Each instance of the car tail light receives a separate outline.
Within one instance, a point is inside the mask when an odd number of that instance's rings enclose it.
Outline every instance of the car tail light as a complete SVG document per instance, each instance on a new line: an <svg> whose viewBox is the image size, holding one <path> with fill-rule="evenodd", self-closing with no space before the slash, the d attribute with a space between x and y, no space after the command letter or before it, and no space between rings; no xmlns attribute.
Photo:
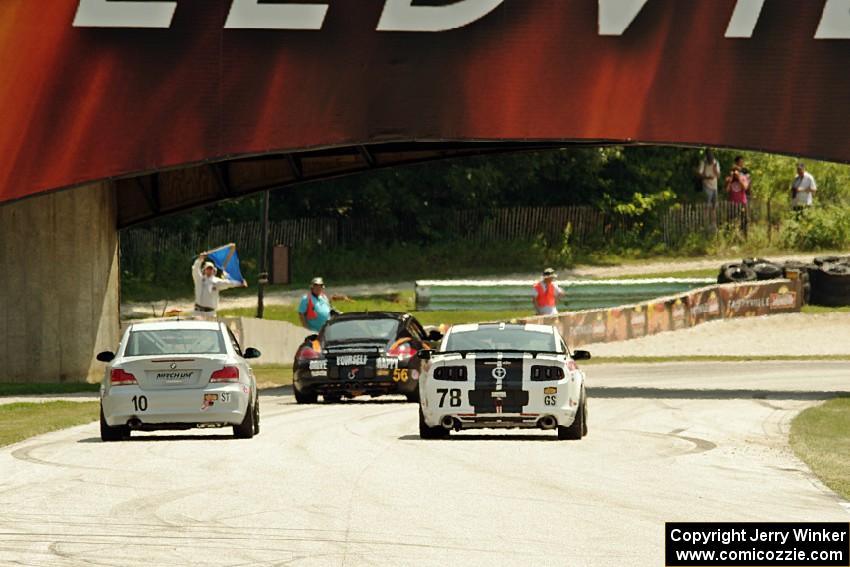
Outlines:
<svg viewBox="0 0 850 567"><path fill-rule="evenodd" d="M564 369L554 366L534 365L531 370L531 379L537 381L560 380L564 378Z"/></svg>
<svg viewBox="0 0 850 567"><path fill-rule="evenodd" d="M212 373L210 379L210 383L217 382L238 382L240 374L238 367L232 366L225 366L225 367Z"/></svg>
<svg viewBox="0 0 850 567"><path fill-rule="evenodd" d="M413 357L418 351L408 343L404 343L397 346L390 348L387 352L388 356L396 357L403 360L409 358Z"/></svg>
<svg viewBox="0 0 850 567"><path fill-rule="evenodd" d="M298 352L296 356L297 360L315 360L321 358L321 353L306 345L304 345Z"/></svg>
<svg viewBox="0 0 850 567"><path fill-rule="evenodd" d="M119 368L111 370L110 377L110 384L114 386L121 385L137 385L138 383L134 375Z"/></svg>

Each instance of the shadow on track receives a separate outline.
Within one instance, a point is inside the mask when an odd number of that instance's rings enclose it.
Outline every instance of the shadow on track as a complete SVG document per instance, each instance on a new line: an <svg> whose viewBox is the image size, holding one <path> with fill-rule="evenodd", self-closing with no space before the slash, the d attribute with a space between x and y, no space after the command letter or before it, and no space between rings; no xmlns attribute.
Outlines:
<svg viewBox="0 0 850 567"><path fill-rule="evenodd" d="M502 435L466 434L454 434L446 438L438 439L422 439L417 435L405 435L397 438L403 441L420 441L426 443L453 442L458 441L480 441L484 440L491 441L512 441L535 442L548 442L559 441L556 434L552 433L551 435L539 434L520 435L516 434Z"/></svg>
<svg viewBox="0 0 850 567"><path fill-rule="evenodd" d="M690 389L635 387L587 387L588 396L592 398L636 398L659 399L697 399L702 400L759 399L792 400L808 401L813 400L826 400L838 397L846 397L850 394L845 391L786 391L743 389Z"/></svg>

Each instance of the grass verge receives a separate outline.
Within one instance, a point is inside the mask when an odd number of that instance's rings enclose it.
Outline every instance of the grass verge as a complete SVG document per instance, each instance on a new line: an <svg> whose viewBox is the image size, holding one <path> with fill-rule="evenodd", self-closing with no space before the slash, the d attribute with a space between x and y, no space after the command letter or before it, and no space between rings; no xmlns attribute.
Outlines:
<svg viewBox="0 0 850 567"><path fill-rule="evenodd" d="M78 383L0 383L0 397L7 396L44 395L54 394L59 395L86 392L98 392L101 384Z"/></svg>
<svg viewBox="0 0 850 567"><path fill-rule="evenodd" d="M394 294L366 296L344 299L337 299L333 303L336 308L344 312L381 311L411 312L422 325L452 324L508 320L531 315L530 309L498 311L462 310L454 311L414 311L415 301L414 292L401 292ZM264 308L264 319L279 320L300 325L295 305L271 305ZM220 316L230 316L253 317L255 313L255 308L238 308L219 311Z"/></svg>
<svg viewBox="0 0 850 567"><path fill-rule="evenodd" d="M791 426L790 443L796 455L807 464L818 477L830 488L846 499L850 501L850 397L842 397L825 402L821 405L804 410L793 421Z"/></svg>
<svg viewBox="0 0 850 567"><path fill-rule="evenodd" d="M259 389L275 388L292 384L292 369L291 365L270 365L253 365L252 369L254 373L256 382Z"/></svg>
<svg viewBox="0 0 850 567"><path fill-rule="evenodd" d="M78 425L89 423L98 419L99 402L80 402L54 401L42 403L16 403L0 405L0 446L8 445L41 434Z"/></svg>

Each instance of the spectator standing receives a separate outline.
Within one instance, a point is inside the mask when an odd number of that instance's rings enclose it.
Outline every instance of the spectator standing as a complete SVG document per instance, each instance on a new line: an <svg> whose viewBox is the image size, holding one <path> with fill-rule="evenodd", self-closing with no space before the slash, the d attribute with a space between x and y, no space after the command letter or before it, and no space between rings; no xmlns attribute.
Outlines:
<svg viewBox="0 0 850 567"><path fill-rule="evenodd" d="M566 294L553 282L558 276L552 268L547 268L543 272L541 281L536 282L533 286L533 304L537 315L557 315L557 301Z"/></svg>
<svg viewBox="0 0 850 567"><path fill-rule="evenodd" d="M702 185L706 198L707 203L712 206L717 206L718 180L721 173L720 164L714 156L713 152L710 148L705 151L704 159L701 161L697 171L702 181Z"/></svg>
<svg viewBox="0 0 850 567"><path fill-rule="evenodd" d="M302 326L311 331L318 332L326 321L330 318L332 311L331 303L324 291L325 287L324 280L320 277L314 277L311 282L311 286L309 292L302 297L298 310L299 316Z"/></svg>
<svg viewBox="0 0 850 567"><path fill-rule="evenodd" d="M746 236L748 227L748 214L747 207L748 203L749 181L749 177L741 171L738 165L735 165L725 180L725 189L728 195L730 202L741 205L740 216L741 231Z"/></svg>
<svg viewBox="0 0 850 567"><path fill-rule="evenodd" d="M734 165L738 168L740 173L746 177L747 183L746 193L748 200L751 198L752 184L752 178L751 171L746 167L745 158L741 155L735 156Z"/></svg>
<svg viewBox="0 0 850 567"><path fill-rule="evenodd" d="M797 176L792 183L791 189L792 193L792 205L795 210L801 210L810 206L813 204L813 196L817 189L815 180L811 174L807 172L803 163L797 163Z"/></svg>
<svg viewBox="0 0 850 567"><path fill-rule="evenodd" d="M206 253L201 253L195 261L192 267L192 272L195 288L195 311L214 316L219 304L219 292L225 289L237 287L247 287L247 282L244 280L240 282L233 280L217 277L215 264L207 260Z"/></svg>

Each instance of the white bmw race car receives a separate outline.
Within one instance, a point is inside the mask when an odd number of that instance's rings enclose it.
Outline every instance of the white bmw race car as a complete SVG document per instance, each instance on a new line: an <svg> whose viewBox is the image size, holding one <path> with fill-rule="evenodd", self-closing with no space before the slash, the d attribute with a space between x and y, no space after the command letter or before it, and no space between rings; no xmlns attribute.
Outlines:
<svg viewBox="0 0 850 567"><path fill-rule="evenodd" d="M130 436L131 430L188 429L198 427L232 427L236 438L250 438L259 432L259 403L255 379L247 359L260 357L259 351L250 347L243 352L230 330L222 322L189 320L133 323L127 328L120 342L117 353L103 352L97 355L98 360L108 363L101 387L101 406L100 427L102 441L116 441Z"/></svg>
<svg viewBox="0 0 850 567"><path fill-rule="evenodd" d="M581 439L587 432L587 406L584 375L574 361L590 359L590 353L578 350L571 354L556 328L544 325L493 323L487 324L455 325L447 332L438 351L424 351L418 355L423 359L420 381L420 404L419 429L421 438L436 438L448 436L451 430L479 428L536 428L557 431L558 439Z"/></svg>

